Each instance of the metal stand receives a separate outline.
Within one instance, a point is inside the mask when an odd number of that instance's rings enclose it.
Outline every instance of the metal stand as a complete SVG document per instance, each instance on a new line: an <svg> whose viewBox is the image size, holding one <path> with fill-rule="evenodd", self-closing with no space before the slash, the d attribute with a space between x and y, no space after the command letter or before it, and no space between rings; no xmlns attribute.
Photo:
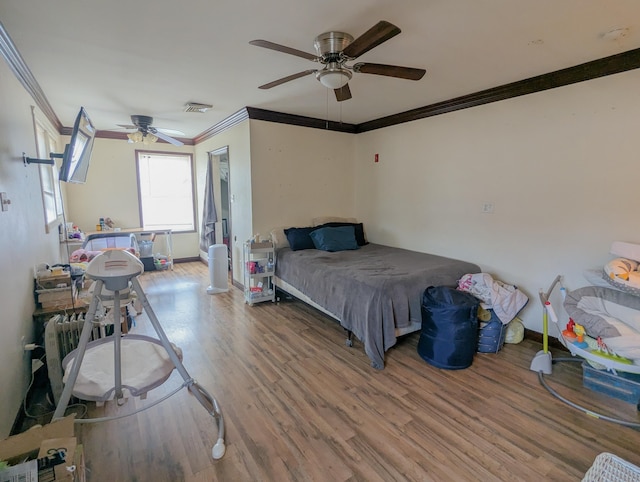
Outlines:
<svg viewBox="0 0 640 482"><path fill-rule="evenodd" d="M552 356L548 348L548 320L550 316L553 322L557 324L557 317L549 300L549 298L556 285L561 282L562 277L559 274L554 280L546 293L540 290L539 295L543 308L543 350L537 352L530 365L530 370L537 372L541 372L548 375L552 374Z"/></svg>
<svg viewBox="0 0 640 482"><path fill-rule="evenodd" d="M130 282L155 330L162 345L166 350L173 364L184 381L183 383L207 411L216 421L218 428L218 438L212 450L213 459L220 459L225 454L224 433L224 420L217 401L189 375L162 328L137 278L144 270L143 265L137 258L127 251L115 250L103 253L92 260L87 269L86 276L97 281L83 328L73 364L58 404L53 416L54 421L63 417L69 403L91 335L92 325L99 303L103 288L113 291L114 332L113 337L114 348L115 388L114 397L119 406L124 399L121 371L121 332L120 291L128 288ZM79 424L90 420L77 420ZM104 421L107 419L95 419L92 421Z"/></svg>

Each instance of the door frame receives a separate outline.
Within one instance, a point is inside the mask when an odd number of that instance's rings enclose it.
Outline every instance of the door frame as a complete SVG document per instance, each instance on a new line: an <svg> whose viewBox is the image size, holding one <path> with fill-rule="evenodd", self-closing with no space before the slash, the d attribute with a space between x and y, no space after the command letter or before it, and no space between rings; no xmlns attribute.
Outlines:
<svg viewBox="0 0 640 482"><path fill-rule="evenodd" d="M212 150L208 154L209 158L208 162L212 163L210 167L214 167L217 174L215 182L218 189L213 190L218 193L219 209L220 216L216 224L215 237L216 244L223 244L223 229L224 229L223 222L226 219L226 227L228 243L228 266L230 279L233 280L233 252L232 245L233 233L232 212L230 202L230 185L231 181L230 168L230 162L229 145ZM221 175L220 160L222 156L226 156L228 168L227 188L228 210L227 219L223 218L222 201L222 192Z"/></svg>

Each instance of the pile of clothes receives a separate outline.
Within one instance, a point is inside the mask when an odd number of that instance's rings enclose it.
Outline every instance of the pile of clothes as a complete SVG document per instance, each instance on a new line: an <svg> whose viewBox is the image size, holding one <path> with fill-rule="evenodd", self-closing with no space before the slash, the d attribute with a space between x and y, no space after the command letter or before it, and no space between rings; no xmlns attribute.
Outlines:
<svg viewBox="0 0 640 482"><path fill-rule="evenodd" d="M492 276L486 273L478 273L476 274L466 274L459 280L457 289L472 294L481 301L481 307L487 310L492 310L503 324L508 324L528 302L528 297L515 286L509 285L497 280L494 280Z"/></svg>

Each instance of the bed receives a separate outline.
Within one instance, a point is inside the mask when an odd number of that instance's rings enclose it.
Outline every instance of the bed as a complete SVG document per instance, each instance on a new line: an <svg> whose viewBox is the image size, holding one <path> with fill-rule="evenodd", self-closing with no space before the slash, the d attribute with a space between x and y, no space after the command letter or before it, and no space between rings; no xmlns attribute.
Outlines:
<svg viewBox="0 0 640 482"><path fill-rule="evenodd" d="M279 288L304 301L339 321L344 328L361 340L372 367L383 370L385 352L395 345L398 337L421 329L421 298L426 287L442 285L455 287L458 281L464 274L479 272L480 268L475 264L445 257L375 244L366 243L356 249L332 252L315 249L292 250L290 246L277 249L274 283Z"/></svg>

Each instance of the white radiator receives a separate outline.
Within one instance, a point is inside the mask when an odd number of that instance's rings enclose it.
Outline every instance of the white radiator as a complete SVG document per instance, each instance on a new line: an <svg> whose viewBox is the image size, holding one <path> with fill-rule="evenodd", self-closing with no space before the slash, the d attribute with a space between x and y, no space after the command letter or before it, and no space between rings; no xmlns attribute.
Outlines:
<svg viewBox="0 0 640 482"><path fill-rule="evenodd" d="M45 348L48 374L55 405L57 405L63 390L63 384L62 380L63 376L62 361L67 354L77 348L81 332L84 325L84 313L69 315L55 315L46 323L44 335ZM92 339L97 339L104 335L104 328L97 325L92 334Z"/></svg>
<svg viewBox="0 0 640 482"><path fill-rule="evenodd" d="M68 315L55 315L45 324L44 339L48 374L55 405L57 405L61 396L64 386L62 381L64 372L62 366L63 359L72 351L78 347L80 337L85 321L85 313ZM103 315L100 322L94 322L90 341L96 340L105 337L113 331L112 320L107 320ZM133 307L127 305L123 322L123 332L126 333L135 312Z"/></svg>

